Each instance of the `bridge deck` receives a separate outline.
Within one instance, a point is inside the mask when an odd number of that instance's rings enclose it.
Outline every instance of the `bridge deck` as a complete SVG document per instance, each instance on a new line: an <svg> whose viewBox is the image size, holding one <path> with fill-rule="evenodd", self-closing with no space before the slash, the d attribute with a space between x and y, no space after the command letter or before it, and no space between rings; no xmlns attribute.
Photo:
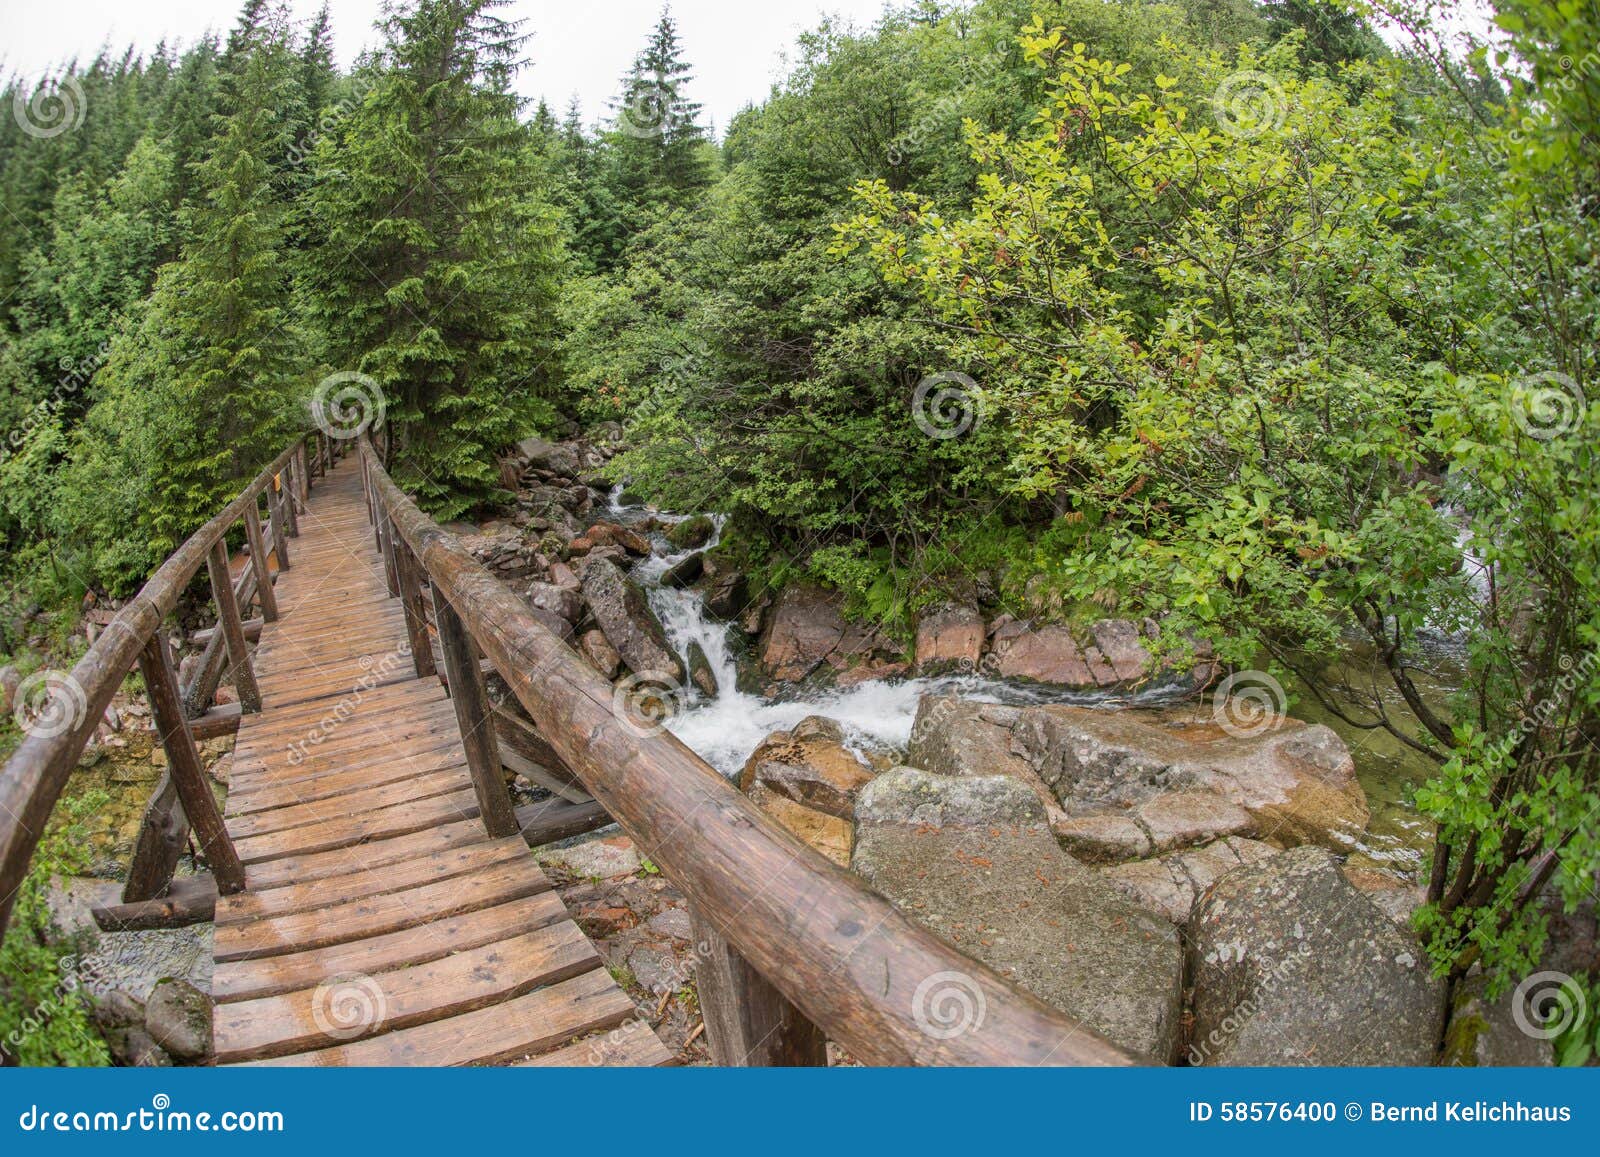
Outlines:
<svg viewBox="0 0 1600 1157"><path fill-rule="evenodd" d="M567 912L520 837L490 839L480 821L455 714L438 680L415 678L400 601L389 599L362 492L359 466L352 456L315 488L275 590L281 618L265 626L254 662L265 708L239 727L227 804L227 827L246 868L247 892L218 901L215 937L215 1050L218 1063L357 1065L576 1064L659 1064L670 1059L655 1035L642 1025L612 1032L636 1011Z"/></svg>

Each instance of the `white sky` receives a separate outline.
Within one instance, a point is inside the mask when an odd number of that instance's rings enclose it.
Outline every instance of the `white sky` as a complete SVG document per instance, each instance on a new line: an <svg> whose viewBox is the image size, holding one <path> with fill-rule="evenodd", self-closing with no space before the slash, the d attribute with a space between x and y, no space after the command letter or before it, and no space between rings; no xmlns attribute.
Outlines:
<svg viewBox="0 0 1600 1157"><path fill-rule="evenodd" d="M742 105L764 99L797 33L816 24L824 10L868 25L883 9L883 0L676 0L671 4L685 55L695 74L687 94L702 103L721 131ZM148 52L163 38L190 43L210 28L225 34L242 6L235 0L0 0L0 74L42 75L74 56L89 58L105 43L120 51L129 44ZM607 105L659 15L662 0L515 0L503 14L524 20L534 38L527 48L533 64L519 77L518 88L531 98L545 97L559 114L576 92L588 123L609 115ZM381 8L380 0L329 0L339 61L344 66L376 38L372 25ZM290 0L295 17L308 20L320 6L320 0Z"/></svg>

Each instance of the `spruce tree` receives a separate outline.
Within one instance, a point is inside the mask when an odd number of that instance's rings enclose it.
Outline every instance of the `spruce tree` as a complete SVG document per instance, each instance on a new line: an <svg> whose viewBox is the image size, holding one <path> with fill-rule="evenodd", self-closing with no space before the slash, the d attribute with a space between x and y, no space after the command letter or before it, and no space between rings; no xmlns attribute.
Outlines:
<svg viewBox="0 0 1600 1157"><path fill-rule="evenodd" d="M616 180L621 199L633 205L682 204L710 183L711 173L706 155L707 131L700 123L702 108L686 96L685 90L692 77L690 66L684 61L675 23L669 11L664 9L657 25L624 81L621 97L613 105L614 117L608 139L613 152Z"/></svg>
<svg viewBox="0 0 1600 1157"><path fill-rule="evenodd" d="M518 100L509 88L525 37L497 13L504 0L411 0L388 9L385 38L366 99L318 146L312 208L329 241L308 257L308 294L329 337L330 368L369 374L383 391L397 473L403 484L443 517L458 515L499 495L498 450L528 433L544 408L540 397L550 377L551 323L560 258L555 219L538 187L527 131L517 123Z"/></svg>

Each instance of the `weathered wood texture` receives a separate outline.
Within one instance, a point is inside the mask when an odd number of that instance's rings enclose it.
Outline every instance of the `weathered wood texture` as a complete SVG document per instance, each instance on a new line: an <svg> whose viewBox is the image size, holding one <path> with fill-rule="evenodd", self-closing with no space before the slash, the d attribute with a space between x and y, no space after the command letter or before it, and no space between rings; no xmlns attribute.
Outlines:
<svg viewBox="0 0 1600 1157"><path fill-rule="evenodd" d="M528 850L528 839L553 839L606 821L600 809L538 804L513 812L494 747L492 719L475 661L467 662L451 700L437 679L416 677L407 609L388 596L387 560L373 545L356 462L346 459L325 472L306 507L291 569L278 576L276 621L265 625L254 659L265 707L239 724L227 803L227 827L245 867L248 891L215 901L215 1036L217 1063L464 1064L522 1061L586 1044L574 1038L619 1026L636 1012L566 911ZM597 1050L604 1063L660 1064L670 1057L646 1026L630 1050ZM493 764L482 778L470 771L475 756ZM471 642L459 636L452 661L463 661Z"/></svg>
<svg viewBox="0 0 1600 1157"><path fill-rule="evenodd" d="M232 502L182 545L118 614L68 674L69 685L75 689L74 702L68 705L71 725L27 735L0 771L0 935L4 932L18 890L49 817L73 769L127 673L170 613L215 544L257 499L275 472L298 451L290 446Z"/></svg>
<svg viewBox="0 0 1600 1157"><path fill-rule="evenodd" d="M395 486L364 439L368 486L375 502L427 571L436 594L448 600L545 738L593 796L762 978L861 1061L882 1064L1130 1064L1131 1056L1089 1029L1026 993L906 918L857 878L795 840L669 732L642 736L614 711L613 688ZM960 972L983 998L986 1015L972 1031L953 1037L925 1032L925 981L947 972Z"/></svg>

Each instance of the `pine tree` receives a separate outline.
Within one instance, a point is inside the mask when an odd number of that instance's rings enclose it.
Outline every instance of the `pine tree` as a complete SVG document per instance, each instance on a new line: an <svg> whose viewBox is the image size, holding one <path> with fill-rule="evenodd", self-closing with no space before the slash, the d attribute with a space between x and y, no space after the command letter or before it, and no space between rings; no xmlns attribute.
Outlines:
<svg viewBox="0 0 1600 1157"><path fill-rule="evenodd" d="M608 139L613 152L617 185L622 199L636 205L681 204L710 183L711 173L706 157L707 131L700 123L702 107L684 95L692 76L690 66L683 60L675 23L666 9L624 81L621 98L612 105L615 113Z"/></svg>
<svg viewBox="0 0 1600 1157"><path fill-rule="evenodd" d="M499 494L498 450L527 433L541 411L540 394L550 378L551 322L560 257L556 218L539 190L527 132L517 122L518 101L509 88L525 36L497 14L504 0L413 0L391 9L384 25L386 39L365 100L318 144L312 206L329 241L309 256L307 275L335 368L370 374L384 393L398 477L440 515L455 516Z"/></svg>

